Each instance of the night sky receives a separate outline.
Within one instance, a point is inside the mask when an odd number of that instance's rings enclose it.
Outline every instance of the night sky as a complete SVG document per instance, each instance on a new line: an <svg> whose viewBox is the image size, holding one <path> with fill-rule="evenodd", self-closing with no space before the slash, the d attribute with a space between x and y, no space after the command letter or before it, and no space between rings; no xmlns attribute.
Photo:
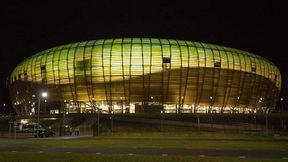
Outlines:
<svg viewBox="0 0 288 162"><path fill-rule="evenodd" d="M195 41L217 44L248 51L264 57L276 64L280 70L283 78L283 83L281 96L288 98L287 77L285 76L288 72L287 42L288 28L287 22L288 18L288 6L287 1L247 1L247 3L240 1L193 1L186 3L179 1L142 1L127 1L123 0L117 1L108 0L98 1L71 1L52 3L52 1L18 1L2 3L0 9L1 30L0 65L0 75L1 79L0 86L0 101L1 105L9 102L9 95L5 85L5 81L15 66L27 57L46 49L55 46L79 41L105 38L128 37L148 37L165 38Z"/></svg>

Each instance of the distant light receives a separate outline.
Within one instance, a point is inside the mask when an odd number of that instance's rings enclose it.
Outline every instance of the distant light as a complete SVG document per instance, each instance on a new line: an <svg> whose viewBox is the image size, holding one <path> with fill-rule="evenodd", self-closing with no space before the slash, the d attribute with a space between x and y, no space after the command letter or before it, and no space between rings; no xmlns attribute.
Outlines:
<svg viewBox="0 0 288 162"><path fill-rule="evenodd" d="M239 98L241 97L237 97L237 100L241 99Z"/></svg>
<svg viewBox="0 0 288 162"><path fill-rule="evenodd" d="M184 96L181 96L181 99L184 99Z"/></svg>
<svg viewBox="0 0 288 162"><path fill-rule="evenodd" d="M42 97L45 98L49 95L48 94L47 92L42 92Z"/></svg>
<svg viewBox="0 0 288 162"><path fill-rule="evenodd" d="M3 106L5 107L6 105L4 102Z"/></svg>
<svg viewBox="0 0 288 162"><path fill-rule="evenodd" d="M21 119L20 122L22 124L27 124L28 123L28 119Z"/></svg>
<svg viewBox="0 0 288 162"><path fill-rule="evenodd" d="M153 96L151 96L151 99L153 99Z"/></svg>
<svg viewBox="0 0 288 162"><path fill-rule="evenodd" d="M213 99L212 95L211 97L210 95L210 99Z"/></svg>
<svg viewBox="0 0 288 162"><path fill-rule="evenodd" d="M283 101L283 98L280 98L281 101Z"/></svg>
<svg viewBox="0 0 288 162"><path fill-rule="evenodd" d="M33 94L32 97L36 98L35 97L37 96Z"/></svg>
<svg viewBox="0 0 288 162"><path fill-rule="evenodd" d="M44 102L47 102L46 98Z"/></svg>

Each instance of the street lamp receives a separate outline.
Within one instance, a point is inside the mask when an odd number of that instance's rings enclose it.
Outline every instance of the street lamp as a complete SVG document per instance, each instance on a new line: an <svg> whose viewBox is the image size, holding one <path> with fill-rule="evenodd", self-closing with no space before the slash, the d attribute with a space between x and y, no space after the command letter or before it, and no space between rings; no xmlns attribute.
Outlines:
<svg viewBox="0 0 288 162"><path fill-rule="evenodd" d="M42 92L40 97L39 95L38 98L38 105L37 120L38 125L37 132L37 139L39 136L39 122L40 108L41 102L40 104L41 100L41 96L43 98L47 98L48 97L48 93L46 92ZM31 95L34 96L36 95Z"/></svg>
<svg viewBox="0 0 288 162"><path fill-rule="evenodd" d="M62 111L63 117L62 124L61 135L64 136L65 135L65 131L66 119L66 100L64 100L64 103L61 102L62 109L63 113Z"/></svg>
<svg viewBox="0 0 288 162"><path fill-rule="evenodd" d="M112 109L111 112L110 116L111 115L110 117L111 121L111 132L113 135L113 113L114 113Z"/></svg>
<svg viewBox="0 0 288 162"><path fill-rule="evenodd" d="M3 114L5 117L6 108L6 104L4 102L3 107Z"/></svg>
<svg viewBox="0 0 288 162"><path fill-rule="evenodd" d="M280 98L281 104L281 113L283 110L283 98Z"/></svg>
<svg viewBox="0 0 288 162"><path fill-rule="evenodd" d="M163 110L161 110L160 114L161 112L160 116L161 114L160 123L160 131L162 131L163 119Z"/></svg>
<svg viewBox="0 0 288 162"><path fill-rule="evenodd" d="M214 97L210 96L210 102L209 109L208 113L211 113L212 107L212 102L213 98Z"/></svg>
<svg viewBox="0 0 288 162"><path fill-rule="evenodd" d="M97 136L101 135L100 134L100 113L102 110L103 109L97 108Z"/></svg>
<svg viewBox="0 0 288 162"><path fill-rule="evenodd" d="M239 103L240 97L239 96L237 97L236 106L235 106L237 109L239 114L240 111L240 108ZM235 107L233 110L233 114L235 112ZM243 110L244 112L244 107ZM236 110L236 112L237 112L237 111Z"/></svg>

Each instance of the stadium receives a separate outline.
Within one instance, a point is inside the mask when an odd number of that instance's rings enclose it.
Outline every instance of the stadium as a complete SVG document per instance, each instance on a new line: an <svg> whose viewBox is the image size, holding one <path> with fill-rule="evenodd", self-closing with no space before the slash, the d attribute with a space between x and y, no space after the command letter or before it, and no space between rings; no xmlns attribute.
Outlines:
<svg viewBox="0 0 288 162"><path fill-rule="evenodd" d="M281 76L277 67L272 63L263 57L244 51L212 44L179 40L148 38L118 38L116 39L107 39L78 42L51 48L38 53L22 61L11 73L8 84L12 103L15 110L18 114L32 115L36 113L41 104L40 114L45 114L74 113L147 113L266 113L274 109L277 103L281 85ZM48 94L47 98L41 98L42 91Z"/></svg>

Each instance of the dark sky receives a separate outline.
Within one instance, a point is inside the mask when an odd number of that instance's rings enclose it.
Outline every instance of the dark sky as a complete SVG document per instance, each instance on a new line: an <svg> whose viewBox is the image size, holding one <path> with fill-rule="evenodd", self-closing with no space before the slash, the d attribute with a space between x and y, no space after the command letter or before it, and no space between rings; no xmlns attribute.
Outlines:
<svg viewBox="0 0 288 162"><path fill-rule="evenodd" d="M195 1L191 0L189 4L181 1L148 1L124 1L126 0L114 1L104 0L86 1L82 0L77 2L71 1L52 3L52 1L31 1L19 0L2 3L0 9L0 37L1 41L0 54L0 69L1 84L0 103L8 102L8 95L5 89L5 79L20 61L29 56L45 49L66 43L103 38L126 37L150 37L180 39L212 43L244 50L255 53L264 57L275 63L279 67L283 77L283 82L288 79L283 75L288 73L287 60L287 35L288 6L286 0L260 1L207 1L203 0ZM284 83L282 94L287 94L288 88Z"/></svg>

